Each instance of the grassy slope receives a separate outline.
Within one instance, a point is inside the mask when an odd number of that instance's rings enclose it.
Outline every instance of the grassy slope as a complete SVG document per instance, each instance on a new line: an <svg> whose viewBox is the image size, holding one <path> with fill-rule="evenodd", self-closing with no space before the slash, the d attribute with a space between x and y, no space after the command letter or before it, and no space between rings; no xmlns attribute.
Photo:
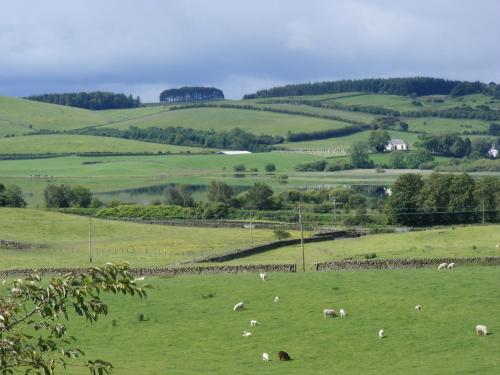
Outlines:
<svg viewBox="0 0 500 375"><path fill-rule="evenodd" d="M218 253L240 247L250 246L251 241L250 232L245 229L220 229L177 227L139 224L93 219L92 232L94 255L94 261L98 263L109 261L117 262L127 260L134 266L153 266L166 265L209 253ZM38 210L0 208L0 239L7 239L42 247L28 250L14 250L0 249L0 269L6 269L32 267L83 266L88 265L88 218ZM271 230L252 230L254 244L272 241L274 236Z"/></svg>
<svg viewBox="0 0 500 375"><path fill-rule="evenodd" d="M495 247L500 241L500 225L457 227L454 229L440 229L406 233L384 234L371 235L358 238L305 244L306 262L309 266L316 262L344 259L350 257L357 259L364 259L365 254L375 252L379 258L386 258L464 256L500 256L500 249ZM232 261L228 263L301 263L301 251L300 246L291 246Z"/></svg>
<svg viewBox="0 0 500 375"><path fill-rule="evenodd" d="M58 135L45 135L24 137L4 138L0 138L0 154L47 153L94 152L150 152L154 153L161 152L166 152L177 153L189 151L193 153L207 151L207 149L170 145L150 143L131 140L101 137L78 135Z"/></svg>
<svg viewBox="0 0 500 375"><path fill-rule="evenodd" d="M285 136L288 131L296 132L303 131L312 131L336 128L345 126L346 124L342 122L299 116L251 110L232 109L222 108L195 108L172 111L162 112L144 119L125 121L111 125L112 127L127 128L130 126L138 126L142 128L153 127L168 127L173 126L188 127L198 129L214 129L217 131L227 131L237 127L246 131L256 134L280 135Z"/></svg>
<svg viewBox="0 0 500 375"><path fill-rule="evenodd" d="M208 276L189 276L147 280L155 286L145 301L118 296L111 299L110 315L91 326L76 318L71 320L69 333L79 338L79 343L86 351L88 358L103 358L114 362L117 374L310 374L362 374L369 375L392 374L416 375L461 374L496 374L499 366L500 335L499 294L500 272L499 267L463 267L450 272L438 272L434 269L378 271L336 273L271 274L268 282L262 283L256 274ZM348 314L347 318L326 319L321 315L324 307L345 308ZM473 330L476 324L486 324L493 334L478 337ZM276 356L279 349L289 352L294 361L281 363ZM236 314L231 307L240 300L246 301L246 309ZM74 367L69 374L86 374L89 370ZM267 363L261 360L262 352L268 352L273 360ZM376 334L381 327L385 330L386 338L380 341ZM249 327L250 319L257 319L262 324L254 328ZM241 337L244 329L254 333L250 338ZM424 307L419 314L413 309L417 303ZM144 314L146 321L138 322L138 314ZM271 302L277 294L281 303ZM210 292L215 297L203 299Z"/></svg>

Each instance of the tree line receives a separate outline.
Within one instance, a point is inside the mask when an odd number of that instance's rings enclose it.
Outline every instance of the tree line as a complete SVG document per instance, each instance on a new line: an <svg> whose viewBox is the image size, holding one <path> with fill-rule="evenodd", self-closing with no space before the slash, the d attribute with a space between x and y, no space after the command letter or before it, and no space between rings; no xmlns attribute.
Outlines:
<svg viewBox="0 0 500 375"><path fill-rule="evenodd" d="M127 96L122 93L117 93L98 91L94 92L64 93L58 93L38 95L29 96L24 99L42 102L62 105L87 109L93 110L116 109L140 107L141 101L139 97L133 98L132 95Z"/></svg>
<svg viewBox="0 0 500 375"><path fill-rule="evenodd" d="M102 136L138 140L148 142L188 146L192 146L235 150L262 151L271 151L272 145L284 142L284 138L279 136L261 135L255 135L237 128L227 131L218 132L212 129L196 129L180 127L174 127L160 128L156 127L142 128L132 126L127 129L121 130L122 129L98 127L81 129L70 132L76 134Z"/></svg>
<svg viewBox="0 0 500 375"><path fill-rule="evenodd" d="M19 207L21 208L26 206L26 202L22 196L22 192L19 186L15 185L9 185L5 186L4 184L0 183L0 207Z"/></svg>
<svg viewBox="0 0 500 375"><path fill-rule="evenodd" d="M177 102L185 102L205 100L220 100L224 99L223 91L214 87L184 87L176 89L169 89L165 90L161 93L159 98L160 102L172 103Z"/></svg>
<svg viewBox="0 0 500 375"><path fill-rule="evenodd" d="M425 95L448 95L457 85L465 83L463 81L451 80L447 80L439 78L425 77L412 77L410 78L388 78L349 80L330 81L289 85L260 90L253 94L244 95L243 99L250 99L276 97L291 96L318 95L348 92L367 92L371 93L401 95L405 96L410 95L420 96Z"/></svg>

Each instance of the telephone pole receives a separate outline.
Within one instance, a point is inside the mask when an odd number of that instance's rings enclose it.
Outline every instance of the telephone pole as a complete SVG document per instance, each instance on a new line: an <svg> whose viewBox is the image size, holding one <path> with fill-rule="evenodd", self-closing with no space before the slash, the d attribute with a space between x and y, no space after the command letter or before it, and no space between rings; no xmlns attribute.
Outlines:
<svg viewBox="0 0 500 375"><path fill-rule="evenodd" d="M482 224L486 223L485 222L485 209L484 192L484 187L483 185L482 194Z"/></svg>
<svg viewBox="0 0 500 375"><path fill-rule="evenodd" d="M336 198L334 195L333 200L333 223L335 227L336 221Z"/></svg>
<svg viewBox="0 0 500 375"><path fill-rule="evenodd" d="M302 267L304 273L305 271L305 259L304 244L303 227L303 223L301 209L301 205L299 201L299 220L301 235L301 241L302 259Z"/></svg>
<svg viewBox="0 0 500 375"><path fill-rule="evenodd" d="M91 264L92 262L92 223L91 221L92 217L93 216L89 215L89 221L88 236L88 240L89 260Z"/></svg>

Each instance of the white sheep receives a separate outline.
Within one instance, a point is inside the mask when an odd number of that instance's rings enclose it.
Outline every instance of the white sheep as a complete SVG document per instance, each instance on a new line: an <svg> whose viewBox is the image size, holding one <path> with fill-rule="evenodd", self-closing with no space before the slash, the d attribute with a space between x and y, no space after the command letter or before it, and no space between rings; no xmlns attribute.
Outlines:
<svg viewBox="0 0 500 375"><path fill-rule="evenodd" d="M271 360L269 358L269 354L267 353L263 353L262 355L262 359L267 362L267 361Z"/></svg>
<svg viewBox="0 0 500 375"><path fill-rule="evenodd" d="M342 308L341 307L339 311L340 317L345 317L346 315L346 313L344 309Z"/></svg>
<svg viewBox="0 0 500 375"><path fill-rule="evenodd" d="M385 338L384 337L384 330L382 329L380 329L378 333L379 339Z"/></svg>
<svg viewBox="0 0 500 375"><path fill-rule="evenodd" d="M134 278L133 282L134 281L135 282L137 281L141 281L145 280L145 276L141 276L143 277Z"/></svg>
<svg viewBox="0 0 500 375"><path fill-rule="evenodd" d="M274 303L278 303L279 302L279 298L277 295L274 299Z"/></svg>
<svg viewBox="0 0 500 375"><path fill-rule="evenodd" d="M267 274L265 273L260 273L260 277L262 281L266 281L267 279Z"/></svg>
<svg viewBox="0 0 500 375"><path fill-rule="evenodd" d="M487 327L484 325L476 325L476 334L478 335L482 334L484 335L488 335Z"/></svg>
<svg viewBox="0 0 500 375"><path fill-rule="evenodd" d="M244 303L242 302L238 302L240 303L235 304L233 308L234 311L239 311L243 309L244 307Z"/></svg>
<svg viewBox="0 0 500 375"><path fill-rule="evenodd" d="M256 320L251 320L250 323L251 326L255 326L259 325L259 322Z"/></svg>
<svg viewBox="0 0 500 375"><path fill-rule="evenodd" d="M446 269L447 265L447 263L441 263L439 264L437 269L439 270L444 269Z"/></svg>
<svg viewBox="0 0 500 375"><path fill-rule="evenodd" d="M422 310L422 306L420 305L416 305L415 308L416 311L421 311Z"/></svg>
<svg viewBox="0 0 500 375"><path fill-rule="evenodd" d="M449 269L453 269L455 267L455 263L452 262L448 264L447 268Z"/></svg>
<svg viewBox="0 0 500 375"><path fill-rule="evenodd" d="M335 310L331 309L327 309L329 308L323 310L324 317L335 317L337 315Z"/></svg>
<svg viewBox="0 0 500 375"><path fill-rule="evenodd" d="M248 337L252 336L252 333L248 331L244 331L242 336L244 337Z"/></svg>

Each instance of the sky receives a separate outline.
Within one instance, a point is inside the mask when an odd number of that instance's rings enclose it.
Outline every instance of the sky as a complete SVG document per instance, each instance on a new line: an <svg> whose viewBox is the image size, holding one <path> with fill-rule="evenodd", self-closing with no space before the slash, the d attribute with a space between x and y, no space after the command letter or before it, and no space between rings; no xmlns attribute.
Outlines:
<svg viewBox="0 0 500 375"><path fill-rule="evenodd" d="M0 0L0 95L25 96L46 93L103 90L140 96L143 102L155 102L163 89L186 86L213 86L223 90L227 98L240 98L243 94L278 85L328 80L385 77L430 76L475 81L500 82L500 1L496 0L267 0L35 0Z"/></svg>

